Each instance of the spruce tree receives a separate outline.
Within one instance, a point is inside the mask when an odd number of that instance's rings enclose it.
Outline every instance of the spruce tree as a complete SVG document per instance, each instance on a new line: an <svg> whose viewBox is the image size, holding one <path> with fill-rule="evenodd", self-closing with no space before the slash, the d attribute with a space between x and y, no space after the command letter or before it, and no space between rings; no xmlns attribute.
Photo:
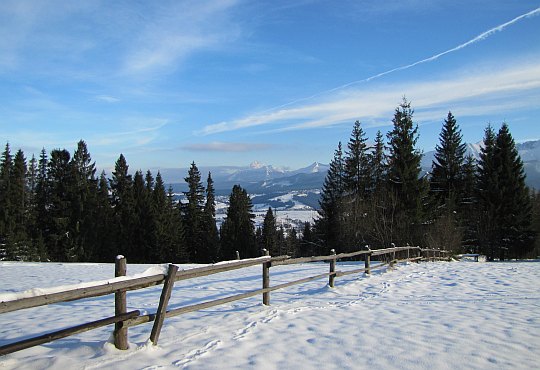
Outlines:
<svg viewBox="0 0 540 370"><path fill-rule="evenodd" d="M188 248L190 252L191 261L199 263L205 263L209 258L205 254L203 245L204 239L202 230L204 205L205 195L204 197L205 190L201 181L201 175L195 163L193 161L188 172L188 176L184 179L188 186L188 191L183 193L188 202L182 205L183 222L185 229L185 237Z"/></svg>
<svg viewBox="0 0 540 370"><path fill-rule="evenodd" d="M430 180L430 188L434 198L436 208L445 204L448 212L453 212L461 200L459 198L462 192L463 180L463 165L466 146L462 141L462 135L459 126L451 112L449 112L439 136L439 143L435 149L435 158L432 164L432 170Z"/></svg>
<svg viewBox="0 0 540 370"><path fill-rule="evenodd" d="M251 200L246 191L239 185L234 185L229 200L229 205L226 216L221 228L221 244L222 258L226 260L236 259L236 251L238 251L241 258L250 258L258 256L261 253L256 249L254 219L255 215L252 212L252 205Z"/></svg>
<svg viewBox="0 0 540 370"><path fill-rule="evenodd" d="M215 216L216 216L216 207L214 183L210 171L207 178L206 195L206 200L203 213L202 225L202 236L203 238L201 247L203 251L202 255L205 257L203 262L208 263L216 262L219 257L219 233L217 228Z"/></svg>
<svg viewBox="0 0 540 370"><path fill-rule="evenodd" d="M366 143L367 139L361 126L359 121L356 120L348 143L344 161L345 208L348 216L344 223L346 234L344 238L349 248L355 249L357 245L365 239L365 231L363 222L366 204L365 203L370 185L370 180L371 176L370 172L368 148Z"/></svg>
<svg viewBox="0 0 540 370"><path fill-rule="evenodd" d="M369 168L370 180L369 193L373 195L382 189L384 186L386 178L386 160L384 138L382 133L378 131L374 142L373 149L369 154L368 164Z"/></svg>
<svg viewBox="0 0 540 370"><path fill-rule="evenodd" d="M262 248L267 250L271 256L276 256L279 254L277 242L277 230L276 219L273 211L271 207L269 207L265 215L262 228L261 233Z"/></svg>
<svg viewBox="0 0 540 370"><path fill-rule="evenodd" d="M103 170L99 177L96 196L96 202L95 219L93 223L92 236L91 238L93 245L89 259L98 262L112 262L118 252L116 245L117 225L115 218L115 211L111 206L111 199L110 195L111 191L108 180Z"/></svg>
<svg viewBox="0 0 540 370"><path fill-rule="evenodd" d="M421 233L420 226L423 220L423 203L427 188L425 180L420 177L421 168L420 163L422 155L420 151L415 148L418 138L418 128L412 121L413 112L409 102L405 100L396 108L393 120L393 128L387 135L389 151L388 158L388 176L389 186L398 201L397 206L397 231L395 243L399 245L404 245L408 242L413 245L418 243Z"/></svg>
<svg viewBox="0 0 540 370"><path fill-rule="evenodd" d="M5 149L2 155L0 163L0 243L5 243L9 234L12 232L14 221L11 216L12 205L10 197L11 191L11 183L13 167L13 160L9 143L6 143Z"/></svg>
<svg viewBox="0 0 540 370"><path fill-rule="evenodd" d="M134 226L132 240L134 244L130 258L133 262L141 263L160 262L151 258L152 251L156 246L156 239L154 215L153 209L151 205L151 200L141 171L136 171L133 180L134 214Z"/></svg>
<svg viewBox="0 0 540 370"><path fill-rule="evenodd" d="M497 227L495 244L501 259L510 256L515 258L524 256L533 245L531 222L532 216L532 206L529 191L525 184L525 175L522 161L519 155L507 124L503 123L496 137L494 153L494 163L498 177L497 192L493 195L497 205L496 210L496 221Z"/></svg>
<svg viewBox="0 0 540 370"><path fill-rule="evenodd" d="M72 218L72 211L70 195L72 180L72 176L70 164L70 153L64 149L56 149L51 152L51 156L48 165L48 170L47 175L49 186L49 203L46 211L49 222L49 229L45 232L50 257L56 261L72 261L77 260L72 231L70 225Z"/></svg>
<svg viewBox="0 0 540 370"><path fill-rule="evenodd" d="M94 254L93 250L97 236L94 232L95 228L96 214L97 203L96 205L97 185L95 162L93 162L85 142L81 139L77 144L77 148L74 153L70 163L72 184L69 193L71 208L71 212L70 231L75 245L76 253L81 260L89 260Z"/></svg>
<svg viewBox="0 0 540 370"><path fill-rule="evenodd" d="M335 249L341 251L344 243L344 230L345 226L343 221L344 213L344 199L345 195L344 174L344 162L341 141L335 152L324 182L319 202L318 218L315 222L315 228L317 237L322 241L323 245L317 250L317 254L326 254L331 249Z"/></svg>
<svg viewBox="0 0 540 370"><path fill-rule="evenodd" d="M129 167L123 154L121 154L115 164L115 168L110 181L111 193L111 201L114 211L114 227L116 228L115 239L115 245L114 254L120 254L124 255L128 258L132 254L133 244L132 238L135 225L134 212L134 206L133 183L132 177L128 172Z"/></svg>
<svg viewBox="0 0 540 370"><path fill-rule="evenodd" d="M495 145L496 137L493 128L489 124L484 131L483 145L480 152L477 171L476 192L476 198L479 212L478 223L478 231L477 233L479 241L480 252L488 255L488 258L493 259L495 255L496 242L495 237L497 230L497 223L496 219L498 205L497 201L498 185L499 180L495 160Z"/></svg>
<svg viewBox="0 0 540 370"><path fill-rule="evenodd" d="M463 167L463 179L461 199L461 203L458 205L461 213L461 225L463 232L463 236L462 245L465 253L474 253L478 252L478 222L479 214L477 206L478 204L475 192L476 186L476 172L477 170L476 161L472 155L465 156Z"/></svg>
<svg viewBox="0 0 540 370"><path fill-rule="evenodd" d="M190 261L190 253L186 241L185 225L184 227L182 216L178 209L177 203L175 200L175 196L171 185L170 184L167 193L167 206L166 211L167 219L169 220L167 234L170 235L171 248L173 259L181 263L186 263Z"/></svg>

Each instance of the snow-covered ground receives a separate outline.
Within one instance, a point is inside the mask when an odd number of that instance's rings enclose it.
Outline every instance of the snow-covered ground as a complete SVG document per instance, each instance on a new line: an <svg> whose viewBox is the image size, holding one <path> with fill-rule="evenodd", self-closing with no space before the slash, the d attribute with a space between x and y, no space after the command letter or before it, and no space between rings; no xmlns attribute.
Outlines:
<svg viewBox="0 0 540 370"><path fill-rule="evenodd" d="M0 357L0 369L320 369L538 369L540 350L540 262L475 263L471 262L440 262L400 265L390 271L376 272L370 277L355 275L337 278L335 288L329 288L322 279L271 293L271 306L262 306L260 296L201 311L166 319L157 348L148 343L152 323L130 328L130 351L118 351L108 341L112 330L110 326ZM24 337L35 335L112 315L114 310L113 296L97 298L29 309L0 315L0 346ZM21 263L1 262L0 267L0 300L12 293L37 287L43 288L110 279L114 274L113 264ZM254 267L176 283L170 303L172 308L259 288L261 284L261 267ZM327 271L327 263L272 267L271 272L272 285ZM161 286L128 293L128 309L156 312ZM128 274L144 273L150 265L128 265ZM338 270L357 268L355 263L338 263Z"/></svg>

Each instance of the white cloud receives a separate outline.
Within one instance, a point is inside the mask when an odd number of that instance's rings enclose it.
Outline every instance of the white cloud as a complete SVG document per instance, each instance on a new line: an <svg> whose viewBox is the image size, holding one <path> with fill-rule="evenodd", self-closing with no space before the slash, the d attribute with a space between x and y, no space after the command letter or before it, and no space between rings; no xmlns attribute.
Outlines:
<svg viewBox="0 0 540 370"><path fill-rule="evenodd" d="M167 69L174 69L193 53L215 47L222 47L222 45L239 37L239 29L230 19L229 12L236 4L235 0L211 0L184 3L176 2L170 3L163 7L155 7L152 14L146 15L140 23L141 30L133 36L133 43L129 46L124 63L124 73L131 74L142 74Z"/></svg>
<svg viewBox="0 0 540 370"><path fill-rule="evenodd" d="M99 95L95 97L95 100L104 102L109 103L116 103L120 101L120 99L109 95Z"/></svg>
<svg viewBox="0 0 540 370"><path fill-rule="evenodd" d="M439 114L457 107L471 115L488 114L492 111L504 111L527 107L537 107L537 101L528 98L534 92L540 95L540 65L536 63L530 64L515 64L504 69L499 66L493 69L488 68L468 74L459 75L455 73L449 73L454 78L427 81L395 84L373 85L336 91L319 98L315 102L263 112L239 119L205 126L198 134L206 135L261 126L268 126L277 131L282 131L328 127L358 119L370 122L381 120L388 122L401 97L405 95L412 101L415 107L421 107L423 111ZM429 115L424 114L424 119Z"/></svg>

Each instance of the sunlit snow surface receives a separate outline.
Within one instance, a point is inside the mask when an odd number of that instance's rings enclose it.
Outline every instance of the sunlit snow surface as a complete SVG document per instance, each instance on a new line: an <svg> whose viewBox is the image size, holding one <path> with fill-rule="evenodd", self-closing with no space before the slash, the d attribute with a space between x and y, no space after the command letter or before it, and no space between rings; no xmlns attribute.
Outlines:
<svg viewBox="0 0 540 370"><path fill-rule="evenodd" d="M336 288L328 288L325 280L318 280L271 293L271 307L262 306L260 296L201 311L166 319L157 348L148 343L152 323L129 328L130 351L117 351L109 342L112 325L5 356L0 358L0 369L316 369L538 369L540 353L540 262L479 263L467 262L403 264L391 271L376 272L369 278L357 275L336 278ZM0 345L24 338L114 315L113 296L96 298L29 309L0 315ZM2 263L0 267L0 295L38 288L81 284L91 281L107 280L114 276L114 264ZM176 283L169 306L173 308L259 288L261 284L261 266L253 267ZM328 271L327 263L272 267L271 284L277 284ZM138 309L144 312L156 312L161 286L128 293L128 310ZM128 275L142 273L152 266L128 264ZM358 268L354 263L340 263L338 270Z"/></svg>

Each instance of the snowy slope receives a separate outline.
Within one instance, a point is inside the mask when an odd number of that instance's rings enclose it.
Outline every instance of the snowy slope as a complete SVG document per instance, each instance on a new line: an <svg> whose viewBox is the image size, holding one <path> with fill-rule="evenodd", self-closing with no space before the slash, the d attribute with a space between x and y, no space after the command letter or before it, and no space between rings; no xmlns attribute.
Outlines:
<svg viewBox="0 0 540 370"><path fill-rule="evenodd" d="M120 352L107 343L112 327L98 329L0 358L0 369L324 369L529 369L536 368L540 352L540 285L530 283L540 279L540 264L536 262L482 263L454 262L401 265L394 270L367 278L353 275L338 278L334 289L329 289L323 279L272 293L270 307L262 306L260 296L218 307L167 319L157 348L147 344L151 323L130 329L131 350ZM112 296L31 309L0 315L0 345L27 335L46 332L112 314L114 306ZM113 275L113 264L33 264L0 262L0 294L42 286L77 284L91 280L107 280ZM246 269L177 283L172 294L171 307L196 303L260 287L260 265ZM272 285L327 271L328 264L312 264L275 267L271 269ZM128 293L128 308L154 312L158 305L160 286ZM128 265L129 274L141 273L152 266ZM357 267L354 263L340 263L338 269L345 270Z"/></svg>

